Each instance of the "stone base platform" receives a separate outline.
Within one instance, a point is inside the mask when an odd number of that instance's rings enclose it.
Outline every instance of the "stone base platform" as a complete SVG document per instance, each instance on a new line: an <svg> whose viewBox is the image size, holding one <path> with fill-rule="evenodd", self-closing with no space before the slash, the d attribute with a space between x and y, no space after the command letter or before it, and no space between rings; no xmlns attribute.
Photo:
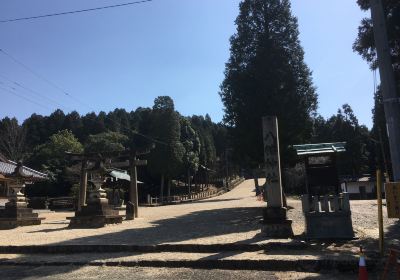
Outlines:
<svg viewBox="0 0 400 280"><path fill-rule="evenodd" d="M271 223L263 222L261 230L264 236L272 238L293 238L292 221L287 219L282 221L278 223Z"/></svg>
<svg viewBox="0 0 400 280"><path fill-rule="evenodd" d="M74 217L68 218L70 221L69 227L82 228L98 228L103 227L107 224L117 224L122 223L123 215L119 215L119 211L114 209L110 205L103 203L93 203L82 207L81 211L76 211Z"/></svg>
<svg viewBox="0 0 400 280"><path fill-rule="evenodd" d="M18 206L14 203L6 203L5 209L0 209L0 229L11 229L22 226L40 225L43 218L38 218L38 213L33 213L33 209L26 207L26 203L19 203Z"/></svg>
<svg viewBox="0 0 400 280"><path fill-rule="evenodd" d="M16 227L25 226L40 225L41 223L41 221L45 218L26 218L22 219L4 218L0 218L0 230L18 228Z"/></svg>
<svg viewBox="0 0 400 280"><path fill-rule="evenodd" d="M264 236L272 238L292 238L294 234L292 228L292 220L288 219L286 213L287 209L283 207L267 207L263 209L263 224L261 230Z"/></svg>
<svg viewBox="0 0 400 280"><path fill-rule="evenodd" d="M122 223L123 216L121 215L117 215L119 216L90 216L84 217L86 216L68 218L70 221L69 227L78 228L98 228L103 227L108 224L118 224Z"/></svg>
<svg viewBox="0 0 400 280"><path fill-rule="evenodd" d="M350 240L355 238L354 232L352 227L351 212L349 211L340 211L336 212L323 212L305 213L306 228L305 232L307 240L318 239L333 239Z"/></svg>

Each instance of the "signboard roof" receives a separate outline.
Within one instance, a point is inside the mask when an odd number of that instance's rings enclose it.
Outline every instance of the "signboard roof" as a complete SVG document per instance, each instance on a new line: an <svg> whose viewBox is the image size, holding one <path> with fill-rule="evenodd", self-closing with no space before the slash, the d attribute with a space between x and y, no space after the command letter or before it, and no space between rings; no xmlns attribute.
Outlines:
<svg viewBox="0 0 400 280"><path fill-rule="evenodd" d="M314 155L319 154L334 153L345 152L346 150L345 148L346 142L336 142L334 143L325 143L311 144L293 145L293 147L296 151L298 156L303 155Z"/></svg>

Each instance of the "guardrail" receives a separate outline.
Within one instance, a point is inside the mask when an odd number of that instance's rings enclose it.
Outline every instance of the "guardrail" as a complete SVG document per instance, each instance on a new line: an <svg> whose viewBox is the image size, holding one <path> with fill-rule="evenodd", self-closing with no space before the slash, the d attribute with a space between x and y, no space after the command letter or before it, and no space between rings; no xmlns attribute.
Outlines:
<svg viewBox="0 0 400 280"><path fill-rule="evenodd" d="M198 193L194 193L176 196L167 196L162 198L162 200L158 197L151 197L149 194L147 197L147 205L151 205L172 204L186 202L197 200L199 200L209 198L217 195L223 191L217 190L213 190L211 191L207 191Z"/></svg>
<svg viewBox="0 0 400 280"><path fill-rule="evenodd" d="M154 206L170 204L175 204L193 201L209 198L219 195L231 190L237 186L245 180L239 177L231 181L230 181L228 189L223 188L218 190L205 191L203 192L187 194L184 195L166 196L161 199L158 197L152 197L148 194L146 204L150 206Z"/></svg>

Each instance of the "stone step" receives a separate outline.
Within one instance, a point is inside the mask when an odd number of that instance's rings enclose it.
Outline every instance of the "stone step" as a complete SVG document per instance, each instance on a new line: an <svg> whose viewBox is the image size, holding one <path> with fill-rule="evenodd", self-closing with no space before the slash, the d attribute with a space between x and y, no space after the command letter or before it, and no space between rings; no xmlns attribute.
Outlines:
<svg viewBox="0 0 400 280"><path fill-rule="evenodd" d="M221 269L250 270L281 271L296 271L315 272L323 270L335 270L343 272L354 272L358 270L358 258L355 256L320 256L297 254L299 255L270 255L266 254L262 251L249 252L237 251L224 251L217 253L123 253L62 254L37 254L33 255L13 254L0 254L0 266L10 265L49 266L58 266L73 265L82 266L86 265L95 266L122 266L131 267L135 266L154 267L175 267L198 268ZM382 264L377 260L367 259L367 266L369 271L373 271Z"/></svg>
<svg viewBox="0 0 400 280"><path fill-rule="evenodd" d="M48 245L33 245L11 246L0 246L0 253L22 253L27 254L32 253L49 254L58 253L62 254L67 253L107 253L142 252L146 253L151 252L181 252L204 253L217 253L223 251L236 251L253 252L263 250L266 252L273 252L277 251L288 250L296 252L304 250L311 250L316 249L314 246L302 241L293 241L289 242L275 242L247 244L235 243L211 244L169 244L147 245L117 244L82 244Z"/></svg>

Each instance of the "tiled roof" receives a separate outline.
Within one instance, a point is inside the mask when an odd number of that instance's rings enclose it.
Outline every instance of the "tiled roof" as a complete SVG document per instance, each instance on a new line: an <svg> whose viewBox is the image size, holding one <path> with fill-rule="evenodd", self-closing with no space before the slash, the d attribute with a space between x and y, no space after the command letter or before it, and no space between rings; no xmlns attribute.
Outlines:
<svg viewBox="0 0 400 280"><path fill-rule="evenodd" d="M14 161L2 162L0 160L0 174L7 176L8 175L12 174L15 170L17 166L17 163L13 162ZM23 173L27 175L28 177L32 177L36 179L43 179L47 178L47 175L38 171L31 169L27 167L23 166Z"/></svg>
<svg viewBox="0 0 400 280"><path fill-rule="evenodd" d="M111 171L110 170L109 175L117 179L121 179L123 180L130 181L130 175L125 171L115 169ZM138 185L139 184L143 184L143 182L137 180Z"/></svg>

